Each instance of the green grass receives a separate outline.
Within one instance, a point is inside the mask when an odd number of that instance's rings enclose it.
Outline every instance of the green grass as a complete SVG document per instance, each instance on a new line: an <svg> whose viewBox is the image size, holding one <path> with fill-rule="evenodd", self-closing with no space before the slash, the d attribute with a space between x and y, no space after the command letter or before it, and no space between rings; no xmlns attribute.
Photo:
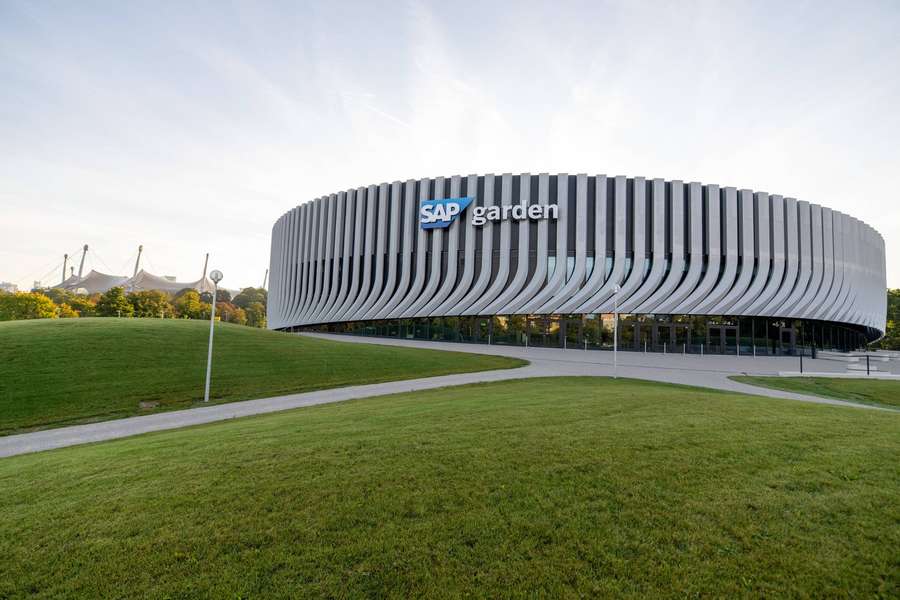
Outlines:
<svg viewBox="0 0 900 600"><path fill-rule="evenodd" d="M94 318L88 319L25 321L0 323L0 435L194 406L203 396L209 323L184 320ZM526 362L510 358L429 350L334 342L221 323L216 326L211 402L223 402L280 395L313 390L445 374L516 367ZM156 408L140 409L140 402L157 402Z"/></svg>
<svg viewBox="0 0 900 600"><path fill-rule="evenodd" d="M123 595L164 598L333 597L575 597L898 597L900 572L900 417L893 413L817 405L623 379L557 378L473 385L334 404L2 460L0 470L0 597L91 598Z"/></svg>
<svg viewBox="0 0 900 600"><path fill-rule="evenodd" d="M732 376L731 379L743 383L787 391L836 399L847 400L861 403L900 407L900 381L872 379L849 379L841 378Z"/></svg>

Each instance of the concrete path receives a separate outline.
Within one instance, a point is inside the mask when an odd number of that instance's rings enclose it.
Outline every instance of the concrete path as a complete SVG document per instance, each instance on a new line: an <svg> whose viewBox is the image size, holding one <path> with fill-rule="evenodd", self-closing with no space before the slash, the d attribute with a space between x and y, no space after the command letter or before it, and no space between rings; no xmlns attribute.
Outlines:
<svg viewBox="0 0 900 600"><path fill-rule="evenodd" d="M165 430L302 407L384 395L472 383L547 376L610 376L614 373L612 352L513 347L509 346L429 342L315 334L314 337L354 343L369 343L468 352L524 358L532 363L522 368L443 376L332 389L217 405L0 437L0 457L5 457L86 443L115 439L149 432ZM762 358L721 356L669 355L620 352L616 374L623 377L692 385L779 398L855 408L870 409L875 407L751 386L731 381L727 376L737 374L770 375L795 367L796 358ZM805 368L818 371L831 371L845 366L831 361L806 359Z"/></svg>
<svg viewBox="0 0 900 600"><path fill-rule="evenodd" d="M619 352L615 369L612 351L546 348L405 340L322 334L303 334L308 336L339 341L426 348L514 357L527 359L540 376L571 375L612 376L615 370L618 376L623 377L698 386L777 398L857 408L885 410L873 406L782 391L739 383L731 380L730 376L741 375L777 376L781 372L799 368L799 357L754 357L750 356L673 354L630 352ZM846 373L845 363L821 359L811 359L807 357L804 361L804 371L814 371L822 373Z"/></svg>

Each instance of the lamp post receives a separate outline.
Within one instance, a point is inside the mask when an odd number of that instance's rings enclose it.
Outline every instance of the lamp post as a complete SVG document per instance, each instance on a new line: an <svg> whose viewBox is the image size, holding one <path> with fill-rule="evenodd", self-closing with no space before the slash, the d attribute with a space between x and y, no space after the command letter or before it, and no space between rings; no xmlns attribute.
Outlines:
<svg viewBox="0 0 900 600"><path fill-rule="evenodd" d="M617 335L618 327L618 295L620 291L621 287L617 284L613 287L614 297L614 379L617 379L617 345L618 333Z"/></svg>
<svg viewBox="0 0 900 600"><path fill-rule="evenodd" d="M211 364L212 358L215 312L217 293L217 283L222 280L223 276L222 272L218 270L213 270L209 276L214 284L214 292L212 301L209 338L208 357L206 375L205 385L204 402L208 402L209 398L211 371Z"/></svg>

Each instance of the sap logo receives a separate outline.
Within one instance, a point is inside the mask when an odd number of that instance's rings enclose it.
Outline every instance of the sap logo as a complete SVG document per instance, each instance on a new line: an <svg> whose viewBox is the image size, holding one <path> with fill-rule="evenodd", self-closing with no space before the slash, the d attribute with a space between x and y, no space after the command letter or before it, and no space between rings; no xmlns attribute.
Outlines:
<svg viewBox="0 0 900 600"><path fill-rule="evenodd" d="M420 205L420 224L423 229L442 228L448 228L474 199L471 197L464 197L462 198L456 198L422 201Z"/></svg>

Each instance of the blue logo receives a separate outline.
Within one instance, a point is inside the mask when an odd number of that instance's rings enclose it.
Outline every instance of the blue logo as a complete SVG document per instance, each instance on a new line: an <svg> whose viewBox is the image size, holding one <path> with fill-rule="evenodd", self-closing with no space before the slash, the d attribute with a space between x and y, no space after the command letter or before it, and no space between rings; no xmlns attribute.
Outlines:
<svg viewBox="0 0 900 600"><path fill-rule="evenodd" d="M461 198L454 198L422 201L420 205L420 224L423 229L446 228L451 225L474 199L471 197L465 197Z"/></svg>

